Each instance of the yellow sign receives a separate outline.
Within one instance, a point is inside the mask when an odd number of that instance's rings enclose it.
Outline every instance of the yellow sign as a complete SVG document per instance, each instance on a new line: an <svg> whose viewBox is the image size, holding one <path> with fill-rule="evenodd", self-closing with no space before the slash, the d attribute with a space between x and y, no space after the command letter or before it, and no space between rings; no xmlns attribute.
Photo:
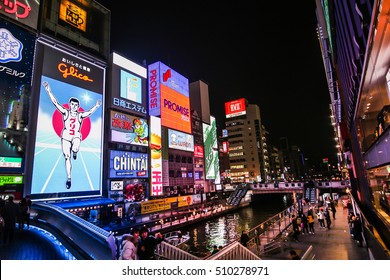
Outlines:
<svg viewBox="0 0 390 280"><path fill-rule="evenodd" d="M71 2L66 0L62 0L60 5L59 14L59 18L64 21L73 26L85 32L86 30L87 13L86 11L75 4Z"/></svg>
<svg viewBox="0 0 390 280"><path fill-rule="evenodd" d="M156 199L158 200L153 200L141 203L141 214L145 214L158 212L171 209L170 208L170 204L167 204L164 199Z"/></svg>
<svg viewBox="0 0 390 280"><path fill-rule="evenodd" d="M178 208L187 206L192 205L192 196L180 196L178 197L173 197L153 200L141 203L141 214L143 214L154 213L171 209L171 203L178 203Z"/></svg>

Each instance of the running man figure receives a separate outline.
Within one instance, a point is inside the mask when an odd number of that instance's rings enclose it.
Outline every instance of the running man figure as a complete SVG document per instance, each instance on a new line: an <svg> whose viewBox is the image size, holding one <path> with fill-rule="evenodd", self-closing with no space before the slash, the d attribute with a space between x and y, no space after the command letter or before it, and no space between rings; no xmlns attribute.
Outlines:
<svg viewBox="0 0 390 280"><path fill-rule="evenodd" d="M83 120L88 117L92 114L100 107L102 102L101 100L97 100L96 104L90 109L87 111L80 112L78 111L80 107L79 101L77 98L71 97L68 102L69 109L66 108L59 103L53 94L49 85L45 80L42 84L46 91L51 101L59 112L61 113L63 117L64 127L61 134L61 142L62 150L65 160L65 166L67 175L66 188L69 189L71 188L71 171L72 167L71 158L71 153L73 153L73 159L76 160L77 158L77 153L79 150L82 139L82 136L80 131Z"/></svg>

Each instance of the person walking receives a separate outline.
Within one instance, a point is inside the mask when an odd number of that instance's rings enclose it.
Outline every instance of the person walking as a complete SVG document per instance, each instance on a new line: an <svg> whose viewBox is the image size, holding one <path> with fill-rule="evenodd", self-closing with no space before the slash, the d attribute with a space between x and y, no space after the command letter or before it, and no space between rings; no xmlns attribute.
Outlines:
<svg viewBox="0 0 390 280"><path fill-rule="evenodd" d="M321 230L321 228L325 228L324 215L324 209L322 208L321 207L317 213L317 216L320 228Z"/></svg>
<svg viewBox="0 0 390 280"><path fill-rule="evenodd" d="M149 235L149 231L146 227L142 227L140 231L140 239L138 245L137 253L140 260L149 260L156 259L155 254L155 250L157 245L163 241L163 237L161 233L157 233L154 237Z"/></svg>
<svg viewBox="0 0 390 280"><path fill-rule="evenodd" d="M329 208L326 208L324 212L325 222L326 220L326 225L327 229L331 229L331 219L329 211Z"/></svg>
<svg viewBox="0 0 390 280"><path fill-rule="evenodd" d="M330 200L330 204L329 204L331 212L332 210L332 214L334 221L336 218L336 211L335 202L334 200Z"/></svg>
<svg viewBox="0 0 390 280"><path fill-rule="evenodd" d="M18 217L20 212L19 207L14 201L14 197L10 195L4 206L3 213L2 213L5 225L4 228L4 233L3 244L6 245L13 242L16 227L16 223L17 217Z"/></svg>
<svg viewBox="0 0 390 280"><path fill-rule="evenodd" d="M246 231L242 231L242 233L240 239L240 243L245 247L247 247L247 243L249 242L249 237Z"/></svg>
<svg viewBox="0 0 390 280"><path fill-rule="evenodd" d="M31 228L30 227L30 222L31 210L32 202L29 195L26 195L25 198L26 198L27 210L26 216L25 220L27 225L27 229Z"/></svg>
<svg viewBox="0 0 390 280"><path fill-rule="evenodd" d="M24 223L25 225L28 209L27 202L26 198L22 198L22 199L19 203L19 214L17 219L18 221L18 228L21 229L19 230L24 229Z"/></svg>
<svg viewBox="0 0 390 280"><path fill-rule="evenodd" d="M307 217L308 220L309 234L315 234L314 225L314 218L313 211L311 208L308 212Z"/></svg>
<svg viewBox="0 0 390 280"><path fill-rule="evenodd" d="M307 216L303 213L301 215L301 225L302 235L306 234L305 233L309 234L308 224L308 220Z"/></svg>
<svg viewBox="0 0 390 280"><path fill-rule="evenodd" d="M298 238L299 233L300 235L300 230L299 228L300 226L297 221L297 218L293 213L292 218L292 224L293 232L292 236L293 240L298 242L299 241Z"/></svg>

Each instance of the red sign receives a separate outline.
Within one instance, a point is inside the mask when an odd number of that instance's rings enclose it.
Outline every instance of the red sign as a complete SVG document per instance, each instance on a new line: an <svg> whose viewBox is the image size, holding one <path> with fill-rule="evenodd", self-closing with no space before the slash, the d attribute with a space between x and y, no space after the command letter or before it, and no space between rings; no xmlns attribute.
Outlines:
<svg viewBox="0 0 390 280"><path fill-rule="evenodd" d="M194 157L198 157L203 158L204 156L204 150L203 146L198 145L194 145Z"/></svg>
<svg viewBox="0 0 390 280"><path fill-rule="evenodd" d="M246 107L245 103L246 103L244 98L242 98L240 99L228 102L225 103L225 110L226 118L230 118L246 114Z"/></svg>

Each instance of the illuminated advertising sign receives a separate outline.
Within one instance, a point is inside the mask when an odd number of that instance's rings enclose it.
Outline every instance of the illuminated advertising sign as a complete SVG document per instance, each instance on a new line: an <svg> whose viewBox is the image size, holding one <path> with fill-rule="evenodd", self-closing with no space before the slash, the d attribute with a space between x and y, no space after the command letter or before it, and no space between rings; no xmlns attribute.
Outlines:
<svg viewBox="0 0 390 280"><path fill-rule="evenodd" d="M199 145L194 145L194 157L204 158L202 157L204 157L204 147Z"/></svg>
<svg viewBox="0 0 390 280"><path fill-rule="evenodd" d="M120 97L123 98L139 103L143 102L142 101L142 79L130 73L123 70L121 70L120 73Z"/></svg>
<svg viewBox="0 0 390 280"><path fill-rule="evenodd" d="M110 186L111 184L110 190L113 191L123 191L123 181L111 181L111 182Z"/></svg>
<svg viewBox="0 0 390 280"><path fill-rule="evenodd" d="M110 119L111 123L111 141L116 142L136 145L143 146L148 146L148 138L149 130L148 125L145 119L114 111L111 111Z"/></svg>
<svg viewBox="0 0 390 280"><path fill-rule="evenodd" d="M189 206L194 204L194 201L199 202L198 196L197 195L191 196L193 195L189 195L187 196L172 197L170 198L158 199L147 201L143 201L141 204L141 214L155 213L161 211L168 210L171 208L171 204L173 203L177 203L177 207L184 207Z"/></svg>
<svg viewBox="0 0 390 280"><path fill-rule="evenodd" d="M177 131L176 130L168 129L168 147L174 149L193 152L194 150L194 139L193 135L188 134Z"/></svg>
<svg viewBox="0 0 390 280"><path fill-rule="evenodd" d="M148 178L148 154L134 152L111 150L110 152L110 167L109 174L110 178L124 178L122 177L131 178Z"/></svg>
<svg viewBox="0 0 390 280"><path fill-rule="evenodd" d="M145 116L147 112L146 108L147 104L146 93L146 85L147 69L113 52L112 56L111 79L111 98L112 102L111 106L115 107L121 110L128 111L135 114Z"/></svg>
<svg viewBox="0 0 390 280"><path fill-rule="evenodd" d="M36 86L39 91L39 107L36 122L37 126L35 138L31 192L33 198L62 198L71 197L101 195L102 153L102 124L103 115L102 102L104 69L72 55L42 44L38 43L38 52L42 54L42 60L39 59L37 69L41 68L41 75L36 78Z"/></svg>
<svg viewBox="0 0 390 280"><path fill-rule="evenodd" d="M189 97L189 84L188 79L178 73L169 67L164 64L160 62L157 62L158 65L159 63L160 83L163 85L175 91L186 97Z"/></svg>
<svg viewBox="0 0 390 280"><path fill-rule="evenodd" d="M184 77L160 62L157 62L148 66L149 77L149 114L153 116L161 116L162 126L179 130L187 133L191 133L190 99L189 98L189 88L188 79Z"/></svg>
<svg viewBox="0 0 390 280"><path fill-rule="evenodd" d="M85 32L86 30L87 16L87 12L83 9L74 3L70 1L66 0L61 0L59 11L59 17L61 20L78 29Z"/></svg>
<svg viewBox="0 0 390 280"><path fill-rule="evenodd" d="M228 141L224 141L223 144L223 151L224 153L228 153L229 149L229 145Z"/></svg>
<svg viewBox="0 0 390 280"><path fill-rule="evenodd" d="M52 37L56 37L62 42L72 45L78 49L86 50L89 53L98 54L108 60L109 56L110 40L110 26L111 12L96 1L64 0L52 0L50 1L41 1L40 22L39 28L40 33L45 33Z"/></svg>
<svg viewBox="0 0 390 280"><path fill-rule="evenodd" d="M217 139L216 127L216 123L215 118L211 116L210 119L210 125L203 123L204 146L205 162L205 167L206 179L213 179L217 180L219 177L219 165Z"/></svg>
<svg viewBox="0 0 390 280"><path fill-rule="evenodd" d="M161 95L162 99L161 110L161 115L162 125L169 128L173 128L187 133L191 133L191 124L190 107L189 98L182 95L162 85L161 88Z"/></svg>
<svg viewBox="0 0 390 280"><path fill-rule="evenodd" d="M0 176L0 186L9 185L19 184L23 184L23 176Z"/></svg>
<svg viewBox="0 0 390 280"><path fill-rule="evenodd" d="M20 0L17 1L13 0L5 0L1 1L0 10L0 14L7 16L10 19L16 21L37 30L37 26L39 11L40 1L36 1Z"/></svg>
<svg viewBox="0 0 390 280"><path fill-rule="evenodd" d="M29 122L29 110L31 91L31 81L35 48L35 36L14 24L4 20L0 17L0 90L1 94L0 101L0 119L1 139L4 143L0 149L0 173L2 173L3 169L7 172L23 172L24 164L24 156L25 146L27 142L27 132L23 131ZM6 8L6 5L0 4L0 10Z"/></svg>
<svg viewBox="0 0 390 280"><path fill-rule="evenodd" d="M150 142L151 164L151 189L150 196L159 196L163 195L162 180L162 152L161 129L161 121L159 117L150 116Z"/></svg>
<svg viewBox="0 0 390 280"><path fill-rule="evenodd" d="M228 102L225 102L225 110L226 118L230 118L246 114L246 110L245 99L243 98L240 99Z"/></svg>
<svg viewBox="0 0 390 280"><path fill-rule="evenodd" d="M228 137L228 130L227 129L223 129L222 132L222 137L224 138Z"/></svg>
<svg viewBox="0 0 390 280"><path fill-rule="evenodd" d="M0 156L0 168L21 168L22 166L22 158L18 157L6 157Z"/></svg>
<svg viewBox="0 0 390 280"><path fill-rule="evenodd" d="M128 180L125 180L124 183L123 195L126 202L127 201L138 202L144 200L146 197L146 190L147 184L145 179L132 179Z"/></svg>

